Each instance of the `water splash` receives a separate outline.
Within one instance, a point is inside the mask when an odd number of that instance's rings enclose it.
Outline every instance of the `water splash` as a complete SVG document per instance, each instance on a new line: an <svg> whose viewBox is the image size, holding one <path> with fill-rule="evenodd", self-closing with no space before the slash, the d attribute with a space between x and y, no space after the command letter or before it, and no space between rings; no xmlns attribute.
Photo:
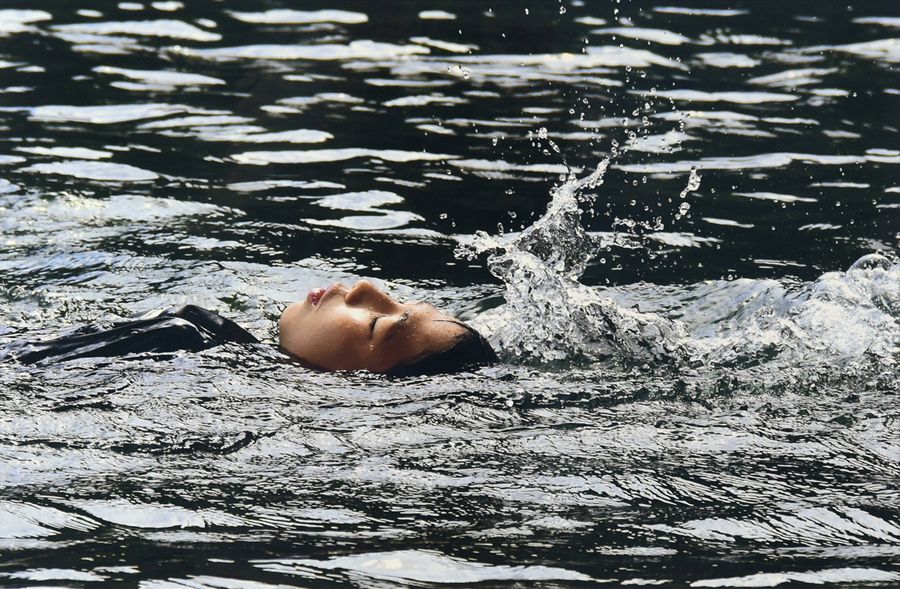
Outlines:
<svg viewBox="0 0 900 589"><path fill-rule="evenodd" d="M592 190L602 185L610 160L604 159L593 173L581 179L571 175L552 191L552 198L545 214L521 233L493 236L479 231L472 243L460 247L456 255L471 258L488 252L487 266L490 272L505 283L506 305L481 318L479 327L490 334L500 348L511 358L544 363L579 362L612 359L633 362L665 363L685 356L682 341L686 334L679 325L660 316L622 307L600 291L581 284L578 280L591 260L602 250L615 242L617 238L598 238L588 234L581 222L581 215L597 196Z"/></svg>
<svg viewBox="0 0 900 589"><path fill-rule="evenodd" d="M691 368L702 366L745 369L765 364L769 367L834 366L849 368L874 361L882 367L897 366L900 344L900 264L881 253L864 256L846 272L828 272L809 284L788 279L714 281L667 290L655 285L635 285L626 297L621 290L587 287L578 280L592 259L611 245L633 247L622 234L597 236L589 234L581 222L582 213L592 206L610 161L604 159L593 173L579 180L572 174L552 190L552 198L545 214L522 232L492 235L479 231L472 242L459 247L456 255L471 258L487 253L487 268L504 283L506 304L483 315L476 322L510 360L565 365L605 361ZM700 176L692 169L681 198L700 187ZM638 311L634 301L652 300L658 313Z"/></svg>
<svg viewBox="0 0 900 589"><path fill-rule="evenodd" d="M896 370L900 354L900 264L881 254L870 254L860 259L845 272L829 272L808 283L797 283L787 280L743 280L709 283L695 288L694 296L699 303L683 309L682 319L693 324L691 344L698 358L708 364L737 367L766 363L773 369L773 362L783 366L824 365L851 368L868 362Z"/></svg>

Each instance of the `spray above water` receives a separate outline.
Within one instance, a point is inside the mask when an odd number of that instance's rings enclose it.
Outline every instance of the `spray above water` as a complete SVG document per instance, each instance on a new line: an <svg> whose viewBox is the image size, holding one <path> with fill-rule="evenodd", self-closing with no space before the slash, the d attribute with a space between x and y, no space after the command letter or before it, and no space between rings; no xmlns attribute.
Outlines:
<svg viewBox="0 0 900 589"><path fill-rule="evenodd" d="M584 285L578 281L592 259L612 246L637 247L622 234L596 236L588 233L580 220L584 211L591 208L610 162L604 159L593 173L581 179L571 175L553 189L546 213L521 232L493 235L478 231L473 241L459 247L456 255L470 259L486 253L488 270L504 283L506 304L483 315L476 322L511 361L565 366L602 361L649 366L747 368L763 364L793 367L806 365L847 366L873 359L882 367L897 366L900 341L900 264L879 253L863 257L846 272L828 272L810 284L789 280L757 280L713 281L669 290L663 305L669 315L641 312L617 302L614 291ZM636 285L638 299L642 293L659 301L661 289L654 285ZM692 169L681 197L700 188L700 176Z"/></svg>
<svg viewBox="0 0 900 589"><path fill-rule="evenodd" d="M487 252L488 270L505 284L506 305L482 317L481 326L510 358L541 363L577 363L609 359L637 362L665 363L684 358L686 351L682 343L686 334L679 325L660 316L622 307L598 290L581 284L579 279L591 260L603 250L616 242L616 238L600 238L590 235L581 223L581 216L596 198L595 189L602 185L610 160L604 159L593 173L579 180L572 174L560 185L553 188L551 201L545 214L520 233L492 236L478 231L473 242L460 247L456 254L470 259Z"/></svg>
<svg viewBox="0 0 900 589"><path fill-rule="evenodd" d="M682 318L692 326L692 345L696 355L708 364L732 367L743 367L761 364L787 366L835 366L848 369L868 363L896 372L900 353L900 264L881 254L871 254L861 258L845 272L829 272L808 283L785 280L743 280L709 283L692 287L697 302L682 307Z"/></svg>

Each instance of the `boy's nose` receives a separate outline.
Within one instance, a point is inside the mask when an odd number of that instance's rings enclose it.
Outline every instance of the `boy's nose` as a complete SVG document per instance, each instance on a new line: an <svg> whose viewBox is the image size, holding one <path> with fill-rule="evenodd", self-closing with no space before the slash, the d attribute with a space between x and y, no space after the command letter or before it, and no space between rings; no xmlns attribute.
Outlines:
<svg viewBox="0 0 900 589"><path fill-rule="evenodd" d="M352 286L345 296L345 302L349 305L360 305L369 306L376 310L384 311L397 304L387 294L379 289L373 284L366 280L360 280Z"/></svg>

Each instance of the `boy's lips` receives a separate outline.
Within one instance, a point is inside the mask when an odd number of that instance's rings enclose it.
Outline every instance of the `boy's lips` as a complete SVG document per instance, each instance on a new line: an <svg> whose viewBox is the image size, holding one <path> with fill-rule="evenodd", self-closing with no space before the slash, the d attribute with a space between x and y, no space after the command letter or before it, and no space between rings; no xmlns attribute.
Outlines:
<svg viewBox="0 0 900 589"><path fill-rule="evenodd" d="M322 288L317 288L312 290L308 293L306 298L309 303L314 307L316 307L326 292L326 289Z"/></svg>
<svg viewBox="0 0 900 589"><path fill-rule="evenodd" d="M318 306L324 302L327 297L335 292L339 293L347 290L341 283L337 282L326 288L316 288L309 292L307 296L307 300L314 308L318 308Z"/></svg>

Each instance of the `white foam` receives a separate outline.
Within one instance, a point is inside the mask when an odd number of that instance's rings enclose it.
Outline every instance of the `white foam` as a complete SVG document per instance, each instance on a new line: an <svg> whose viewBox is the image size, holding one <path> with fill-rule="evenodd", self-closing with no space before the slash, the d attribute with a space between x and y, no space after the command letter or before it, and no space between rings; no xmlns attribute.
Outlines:
<svg viewBox="0 0 900 589"><path fill-rule="evenodd" d="M469 159L461 159L448 162L453 166L469 170L499 172L517 171L543 173L556 174L564 174L570 171L566 166L559 164L522 164L512 163L501 160ZM580 168L571 170L576 172L581 172Z"/></svg>
<svg viewBox="0 0 900 589"><path fill-rule="evenodd" d="M446 11L440 10L428 10L424 11L420 11L418 14L418 18L425 20L454 20L458 17L454 14Z"/></svg>
<svg viewBox="0 0 900 589"><path fill-rule="evenodd" d="M572 54L549 54L542 56L515 56L511 55L479 57L475 56L448 57L443 60L408 60L392 65L391 73L398 78L424 76L446 76L456 79L474 79L509 88L532 86L536 81L573 83L600 86L621 86L622 82L597 75L604 72L603 65L613 63L620 64L624 61L639 64L648 64L639 56L596 56L589 58ZM498 96L487 91L466 91L466 95ZM519 64L519 58L529 60L533 57L537 58L533 64ZM670 67L684 67L673 61ZM646 67L646 65L635 65L632 67Z"/></svg>
<svg viewBox="0 0 900 589"><path fill-rule="evenodd" d="M332 557L326 560L302 559L282 559L266 561L255 561L255 565L264 570L279 573L295 571L299 572L310 568L322 570L347 570L368 577L379 579L414 581L425 583L480 583L488 581L538 581L553 580L592 581L591 577L582 573L554 567L493 565L451 557L432 550L402 550L396 551Z"/></svg>
<svg viewBox="0 0 900 589"><path fill-rule="evenodd" d="M687 69L684 65L656 54L648 50L616 46L602 46L598 47L588 47L586 53L527 54L500 54L459 57L452 60L460 63L489 64L493 67L504 65L548 68L554 71L570 71L603 67L626 67L643 68L655 65L677 69Z"/></svg>
<svg viewBox="0 0 900 589"><path fill-rule="evenodd" d="M228 12L232 17L243 22L258 24L303 24L324 23L357 24L368 22L368 17L364 13L341 10L329 10L303 11L287 9L272 9L264 12Z"/></svg>
<svg viewBox="0 0 900 589"><path fill-rule="evenodd" d="M240 124L254 121L251 118L226 114L227 115L196 115L183 117L171 118L159 121L153 121L141 124L137 128L146 129L164 129L188 127L219 126L224 125Z"/></svg>
<svg viewBox="0 0 900 589"><path fill-rule="evenodd" d="M430 124L420 124L415 127L428 133L432 133L440 135L456 135L456 132L440 125Z"/></svg>
<svg viewBox="0 0 900 589"><path fill-rule="evenodd" d="M59 529L86 531L97 527L97 523L89 518L50 507L10 501L1 501L0 506L0 539L36 538L56 535Z"/></svg>
<svg viewBox="0 0 900 589"><path fill-rule="evenodd" d="M393 192L378 190L370 190L366 191L335 194L324 197L316 201L318 205L326 208L338 210L367 211L375 210L378 207L389 204L398 204L404 201L402 197Z"/></svg>
<svg viewBox="0 0 900 589"><path fill-rule="evenodd" d="M122 76L143 82L167 86L225 85L225 81L221 79L199 74L156 70L137 70L106 66L98 66L92 69L97 73Z"/></svg>
<svg viewBox="0 0 900 589"><path fill-rule="evenodd" d="M733 17L748 14L748 10L730 9L707 9L688 7L680 7L670 6L668 7L654 7L653 10L662 13L693 16Z"/></svg>
<svg viewBox="0 0 900 589"><path fill-rule="evenodd" d="M89 572L71 569L53 568L40 568L6 573L10 578L23 579L34 581L67 580L72 581L87 581L92 582L105 580L106 577Z"/></svg>
<svg viewBox="0 0 900 589"><path fill-rule="evenodd" d="M834 51L847 53L890 63L900 63L900 38L885 39L865 42L843 45L832 46L825 48Z"/></svg>
<svg viewBox="0 0 900 589"><path fill-rule="evenodd" d="M18 171L43 174L68 176L78 178L102 181L127 182L137 182L154 180L159 177L156 173L133 166L108 162L82 161L73 160L60 162L33 164Z"/></svg>
<svg viewBox="0 0 900 589"><path fill-rule="evenodd" d="M746 55L729 52L716 52L712 53L704 53L696 54L695 57L699 58L706 65L713 67L728 68L732 67L739 68L752 68L761 64L761 61L750 57Z"/></svg>
<svg viewBox="0 0 900 589"><path fill-rule="evenodd" d="M470 53L478 49L478 45L456 43L432 39L428 37L416 36L418 37L411 37L409 41L453 53L462 53L460 54Z"/></svg>
<svg viewBox="0 0 900 589"><path fill-rule="evenodd" d="M309 129L302 129L274 132L265 132L259 127L226 126L221 128L211 127L200 127L194 136L205 141L217 141L239 143L252 143L259 144L280 142L298 144L321 143L333 138L332 134L327 132Z"/></svg>
<svg viewBox="0 0 900 589"><path fill-rule="evenodd" d="M100 35L114 35L118 34L139 36L172 38L203 42L217 41L221 39L221 35L209 32L184 22L177 20L160 19L158 20L78 23L61 25L55 25L53 29L62 33L82 33Z"/></svg>
<svg viewBox="0 0 900 589"><path fill-rule="evenodd" d="M416 95L406 96L386 101L384 105L388 107L413 107L422 106L430 104L441 104L445 105L458 104L463 104L469 102L461 98L436 94L430 94L428 95Z"/></svg>
<svg viewBox="0 0 900 589"><path fill-rule="evenodd" d="M752 224L742 223L729 219L720 218L712 217L703 217L702 220L708 223L716 225L732 227L739 228L753 228L755 225Z"/></svg>
<svg viewBox="0 0 900 589"><path fill-rule="evenodd" d="M669 153L680 149L681 144L687 142L696 140L696 138L684 133L673 130L662 134L638 136L627 142L627 150L649 153Z"/></svg>
<svg viewBox="0 0 900 589"><path fill-rule="evenodd" d="M769 192L735 192L734 195L753 199L766 200L787 203L794 203L798 202L811 203L817 202L817 199L808 197L802 197L793 195Z"/></svg>
<svg viewBox="0 0 900 589"><path fill-rule="evenodd" d="M20 187L5 179L0 178L0 195L7 194L11 194L19 191Z"/></svg>
<svg viewBox="0 0 900 589"><path fill-rule="evenodd" d="M443 87L450 86L454 82L447 80L422 80L400 79L393 78L389 79L383 78L367 78L365 83L378 87L399 87L420 88Z"/></svg>
<svg viewBox="0 0 900 589"><path fill-rule="evenodd" d="M313 96L303 96L291 97L278 100L278 104L300 107L304 107L316 104L325 103L354 104L361 104L365 102L362 98L350 95L346 93L333 92L331 93L320 93Z"/></svg>
<svg viewBox="0 0 900 589"><path fill-rule="evenodd" d="M151 7L157 10L168 12L173 12L184 8L184 4L182 2L173 0L164 0L164 1L151 2Z"/></svg>
<svg viewBox="0 0 900 589"><path fill-rule="evenodd" d="M27 24L52 19L52 14L41 10L4 9L0 11L0 36L29 31L33 29Z"/></svg>
<svg viewBox="0 0 900 589"><path fill-rule="evenodd" d="M16 151L33 154L76 159L93 160L106 159L112 156L113 152L77 147L19 147Z"/></svg>
<svg viewBox="0 0 900 589"><path fill-rule="evenodd" d="M159 103L146 103L142 104L133 104L90 106L49 105L29 108L30 119L45 122L76 122L96 124L112 124L137 120L161 117L188 111L188 107L183 105Z"/></svg>
<svg viewBox="0 0 900 589"><path fill-rule="evenodd" d="M209 218L222 213L223 208L212 204L154 197L138 194L114 194L105 199L68 195L56 198L52 203L41 208L39 212L55 222L69 222L75 220L93 222L101 221L112 223L160 221L186 217L200 217ZM230 215L237 215L237 211L231 211Z"/></svg>
<svg viewBox="0 0 900 589"><path fill-rule="evenodd" d="M892 163L900 163L900 156L891 155L881 156L873 154L868 154L860 156L850 155L824 155L780 152L745 156L704 158L699 160L662 163L638 164L628 164L616 166L620 170L632 173L666 173L687 172L692 169L727 170L762 169L784 167L796 161L822 165L849 165L869 162Z"/></svg>
<svg viewBox="0 0 900 589"><path fill-rule="evenodd" d="M889 27L900 28L900 17L862 17L858 18L854 18L852 22L860 24L874 24Z"/></svg>
<svg viewBox="0 0 900 589"><path fill-rule="evenodd" d="M612 35L636 40L645 41L667 45L676 46L691 42L690 38L674 32L662 29L631 27L612 27L608 28L591 30L591 34L602 35Z"/></svg>
<svg viewBox="0 0 900 589"><path fill-rule="evenodd" d="M255 59L278 60L345 60L354 59L369 60L392 59L430 53L429 49L420 45L401 45L363 40L358 40L345 44L293 45L251 45L210 49L184 49L185 54L207 59Z"/></svg>
<svg viewBox="0 0 900 589"><path fill-rule="evenodd" d="M68 33L58 32L58 37L72 44L72 50L83 53L91 53L103 55L126 55L131 52L140 51L146 48L137 43L135 39L128 37L108 35L95 35L79 33Z"/></svg>
<svg viewBox="0 0 900 589"><path fill-rule="evenodd" d="M40 10L12 9L2 9L0 12L0 21L6 25L17 24L23 24L48 20L52 20L52 15L46 11Z"/></svg>
<svg viewBox="0 0 900 589"><path fill-rule="evenodd" d="M709 237L703 237L687 232L653 232L648 234L648 237L656 241L672 247L690 247L695 248L718 243L722 243L720 239Z"/></svg>
<svg viewBox="0 0 900 589"><path fill-rule="evenodd" d="M900 580L900 574L869 568L846 567L846 568L823 569L818 571L770 573L760 573L739 577L705 579L692 582L690 587L773 587L786 583L796 583L813 585L836 584L881 583Z"/></svg>
<svg viewBox="0 0 900 589"><path fill-rule="evenodd" d="M661 97L668 98L679 101L692 102L727 102L735 104L758 104L774 102L789 102L798 100L798 96L788 94L750 91L734 91L712 92L683 89L659 91L655 94Z"/></svg>
<svg viewBox="0 0 900 589"><path fill-rule="evenodd" d="M845 188L865 189L872 188L870 184L866 183L846 182L840 181L838 182L816 182L809 185L811 187L822 187Z"/></svg>
<svg viewBox="0 0 900 589"><path fill-rule="evenodd" d="M235 161L242 164L262 165L271 164L299 164L343 161L358 158L369 158L401 163L415 161L439 161L452 159L458 157L453 155L399 150L381 150L361 148L294 151L255 151L239 153L232 156Z"/></svg>
<svg viewBox="0 0 900 589"><path fill-rule="evenodd" d="M227 184L227 188L236 192L253 192L264 191L276 188L297 188L309 190L320 189L344 189L345 185L337 183L325 181L308 181L286 180L264 180L260 181L250 181Z"/></svg>
<svg viewBox="0 0 900 589"><path fill-rule="evenodd" d="M600 18L588 16L583 17L579 17L574 19L575 22L589 26L604 26L607 24L607 20Z"/></svg>
<svg viewBox="0 0 900 589"><path fill-rule="evenodd" d="M362 231L381 231L401 228L415 221L422 221L423 217L407 211L381 211L381 214L369 215L355 215L345 216L338 219L304 219L305 222L311 225L339 227L347 229Z"/></svg>
<svg viewBox="0 0 900 589"><path fill-rule="evenodd" d="M794 69L769 75L751 78L747 81L752 84L789 88L805 85L818 84L824 76L839 71L835 68L803 68L799 69Z"/></svg>
<svg viewBox="0 0 900 589"><path fill-rule="evenodd" d="M136 503L124 500L72 500L71 504L99 519L115 524L134 528L153 529L178 528L203 528L211 525L220 526L249 525L243 519L228 514L208 509L195 511L173 505Z"/></svg>
<svg viewBox="0 0 900 589"><path fill-rule="evenodd" d="M793 45L791 41L768 36L749 34L730 34L718 33L712 38L705 35L701 36L701 41L705 44L713 44L716 42L723 44L746 45L777 46Z"/></svg>

